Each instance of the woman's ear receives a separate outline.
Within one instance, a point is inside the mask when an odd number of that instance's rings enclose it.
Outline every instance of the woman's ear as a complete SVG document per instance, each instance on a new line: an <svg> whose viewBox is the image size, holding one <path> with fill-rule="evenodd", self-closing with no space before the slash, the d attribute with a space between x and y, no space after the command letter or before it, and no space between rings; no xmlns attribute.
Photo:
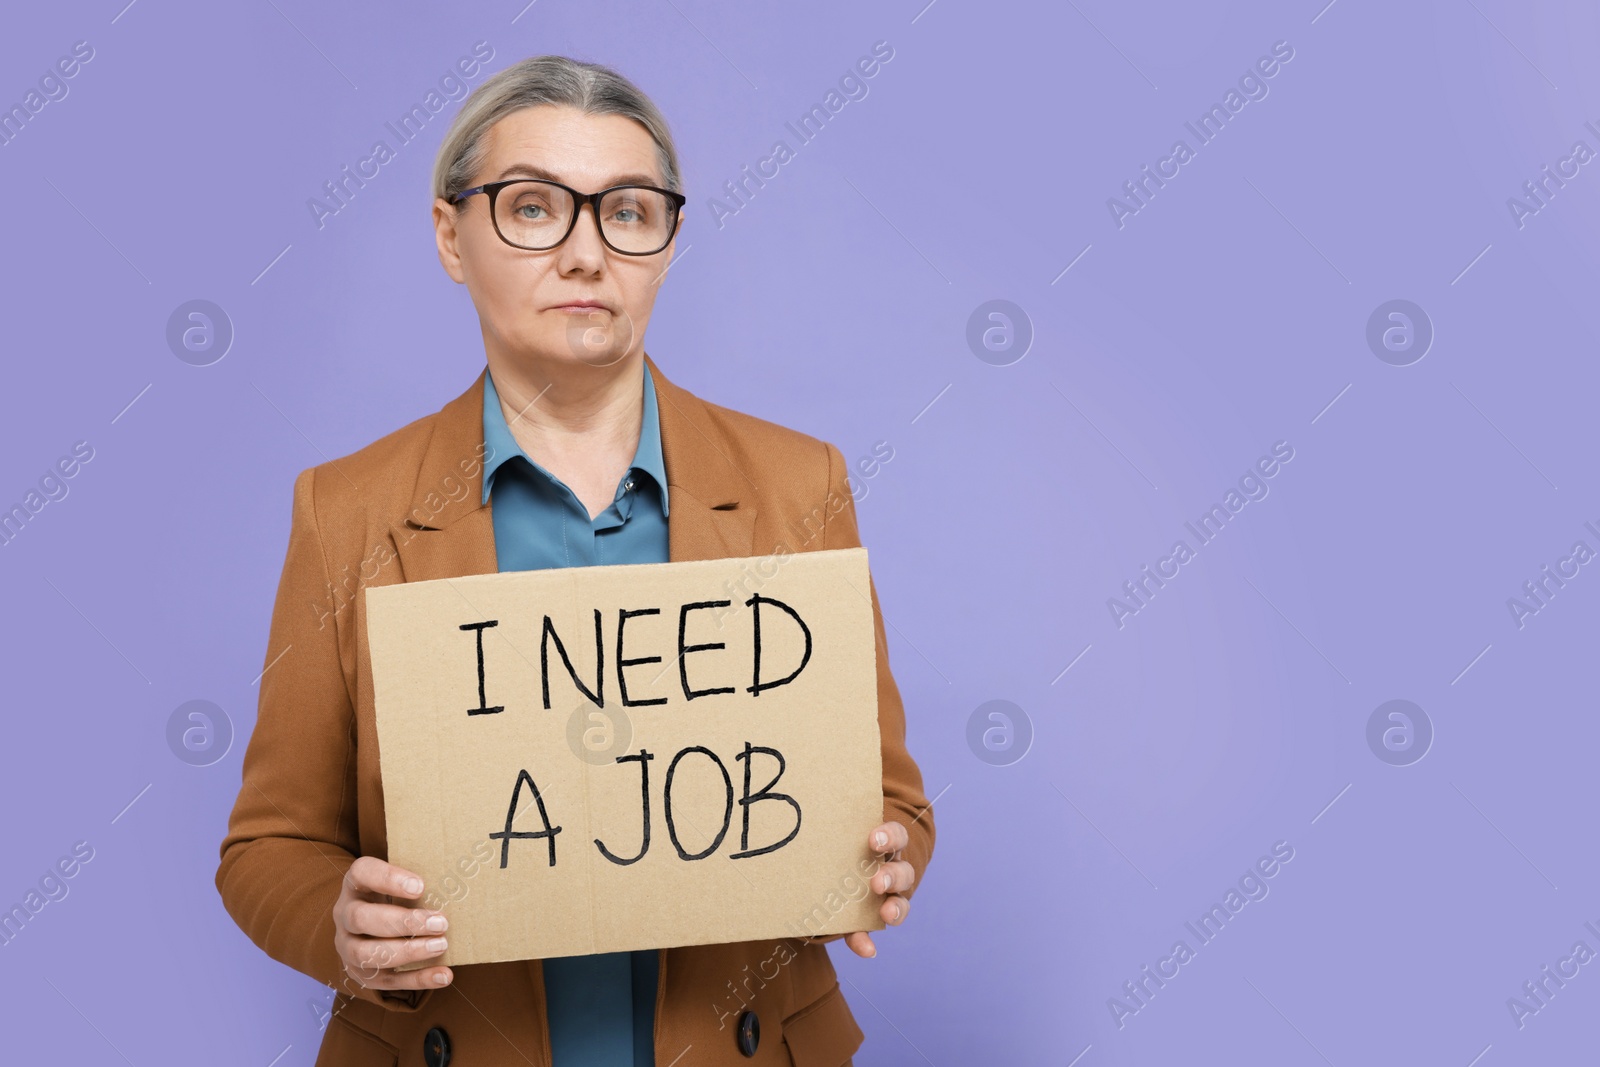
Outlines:
<svg viewBox="0 0 1600 1067"><path fill-rule="evenodd" d="M458 215L456 207L443 198L436 198L431 209L436 233L436 243L440 261L449 276L460 285L465 283L464 271L457 245L459 234L457 227Z"/></svg>

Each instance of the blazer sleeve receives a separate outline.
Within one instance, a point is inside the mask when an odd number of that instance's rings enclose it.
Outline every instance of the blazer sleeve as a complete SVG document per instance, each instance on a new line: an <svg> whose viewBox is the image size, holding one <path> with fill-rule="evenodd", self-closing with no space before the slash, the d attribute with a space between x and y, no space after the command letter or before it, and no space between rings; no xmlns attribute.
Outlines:
<svg viewBox="0 0 1600 1067"><path fill-rule="evenodd" d="M330 609L330 572L315 513L314 468L302 471L295 481L289 546L274 605L258 703L257 720L243 759L241 788L231 814L215 880L226 910L247 936L270 957L348 995L401 1011L418 1011L433 991L384 991L365 988L345 974L335 946L332 912L346 872L360 852L356 802L356 746L353 703L340 659L337 612Z"/></svg>
<svg viewBox="0 0 1600 1067"><path fill-rule="evenodd" d="M899 858L911 864L915 877L911 888L899 894L909 900L922 880L933 851L935 840L933 812L925 793L920 769L908 751L906 718L901 696L890 669L884 621L875 586L869 574L869 589L862 594L870 599L873 613L877 656L877 693L883 775L883 821L897 820L908 828L909 842ZM848 483L848 468L838 448L828 443L828 485L822 547L828 549L861 547L853 494Z"/></svg>

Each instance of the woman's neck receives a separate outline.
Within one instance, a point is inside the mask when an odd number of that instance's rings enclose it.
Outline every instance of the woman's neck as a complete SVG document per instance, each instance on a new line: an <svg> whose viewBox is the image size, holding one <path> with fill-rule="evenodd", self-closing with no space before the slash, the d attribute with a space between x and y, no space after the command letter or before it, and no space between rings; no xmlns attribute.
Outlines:
<svg viewBox="0 0 1600 1067"><path fill-rule="evenodd" d="M562 361L498 359L491 354L488 361L505 420L519 446L533 460L567 485L587 507L592 519L613 501L617 483L630 465L638 446L643 412L643 351L605 367Z"/></svg>

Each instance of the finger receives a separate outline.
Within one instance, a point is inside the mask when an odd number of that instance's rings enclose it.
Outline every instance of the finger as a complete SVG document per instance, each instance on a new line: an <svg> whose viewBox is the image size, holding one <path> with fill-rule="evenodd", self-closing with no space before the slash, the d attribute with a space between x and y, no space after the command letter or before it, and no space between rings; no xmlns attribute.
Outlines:
<svg viewBox="0 0 1600 1067"><path fill-rule="evenodd" d="M427 989L448 985L454 978L451 968L440 966L423 968L407 972L380 971L369 977L346 970L347 980L366 988L388 990Z"/></svg>
<svg viewBox="0 0 1600 1067"><path fill-rule="evenodd" d="M348 903L343 916L345 930L348 934L390 938L443 933L448 929L448 919L443 913L430 909L416 908L363 900L356 900Z"/></svg>
<svg viewBox="0 0 1600 1067"><path fill-rule="evenodd" d="M882 864L877 872L872 875L871 884L873 890L880 893L902 892L911 888L915 879L915 870L907 861L890 861Z"/></svg>
<svg viewBox="0 0 1600 1067"><path fill-rule="evenodd" d="M863 930L847 934L844 940L848 947L859 956L865 958L876 957L876 948L869 934Z"/></svg>
<svg viewBox="0 0 1600 1067"><path fill-rule="evenodd" d="M903 897L896 895L887 898L880 906L880 915L888 925L898 925L902 923L909 911L910 901Z"/></svg>
<svg viewBox="0 0 1600 1067"><path fill-rule="evenodd" d="M878 825L869 835L869 846L879 852L890 853L902 850L909 844L909 832L903 824L896 820L891 820Z"/></svg>
<svg viewBox="0 0 1600 1067"><path fill-rule="evenodd" d="M345 942L341 954L348 971L364 981L368 981L389 969L434 958L444 952L449 945L445 937L422 938L352 938Z"/></svg>
<svg viewBox="0 0 1600 1067"><path fill-rule="evenodd" d="M356 859L346 873L346 882L359 891L393 896L405 899L416 899L421 896L424 886L420 876L406 869L370 856L363 856Z"/></svg>

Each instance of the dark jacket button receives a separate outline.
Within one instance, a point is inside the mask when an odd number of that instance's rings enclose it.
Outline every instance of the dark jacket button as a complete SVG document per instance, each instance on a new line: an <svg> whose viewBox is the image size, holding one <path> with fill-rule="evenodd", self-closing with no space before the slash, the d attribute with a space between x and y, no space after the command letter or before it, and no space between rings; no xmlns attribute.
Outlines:
<svg viewBox="0 0 1600 1067"><path fill-rule="evenodd" d="M423 1044L424 1061L428 1067L448 1067L451 1060L451 1046L448 1032L441 1027L433 1027L426 1032Z"/></svg>
<svg viewBox="0 0 1600 1067"><path fill-rule="evenodd" d="M739 1050L744 1057L751 1058L755 1056L759 1044L760 1032L759 1018L755 1012L747 1010L739 1016L736 1034L736 1040Z"/></svg>

